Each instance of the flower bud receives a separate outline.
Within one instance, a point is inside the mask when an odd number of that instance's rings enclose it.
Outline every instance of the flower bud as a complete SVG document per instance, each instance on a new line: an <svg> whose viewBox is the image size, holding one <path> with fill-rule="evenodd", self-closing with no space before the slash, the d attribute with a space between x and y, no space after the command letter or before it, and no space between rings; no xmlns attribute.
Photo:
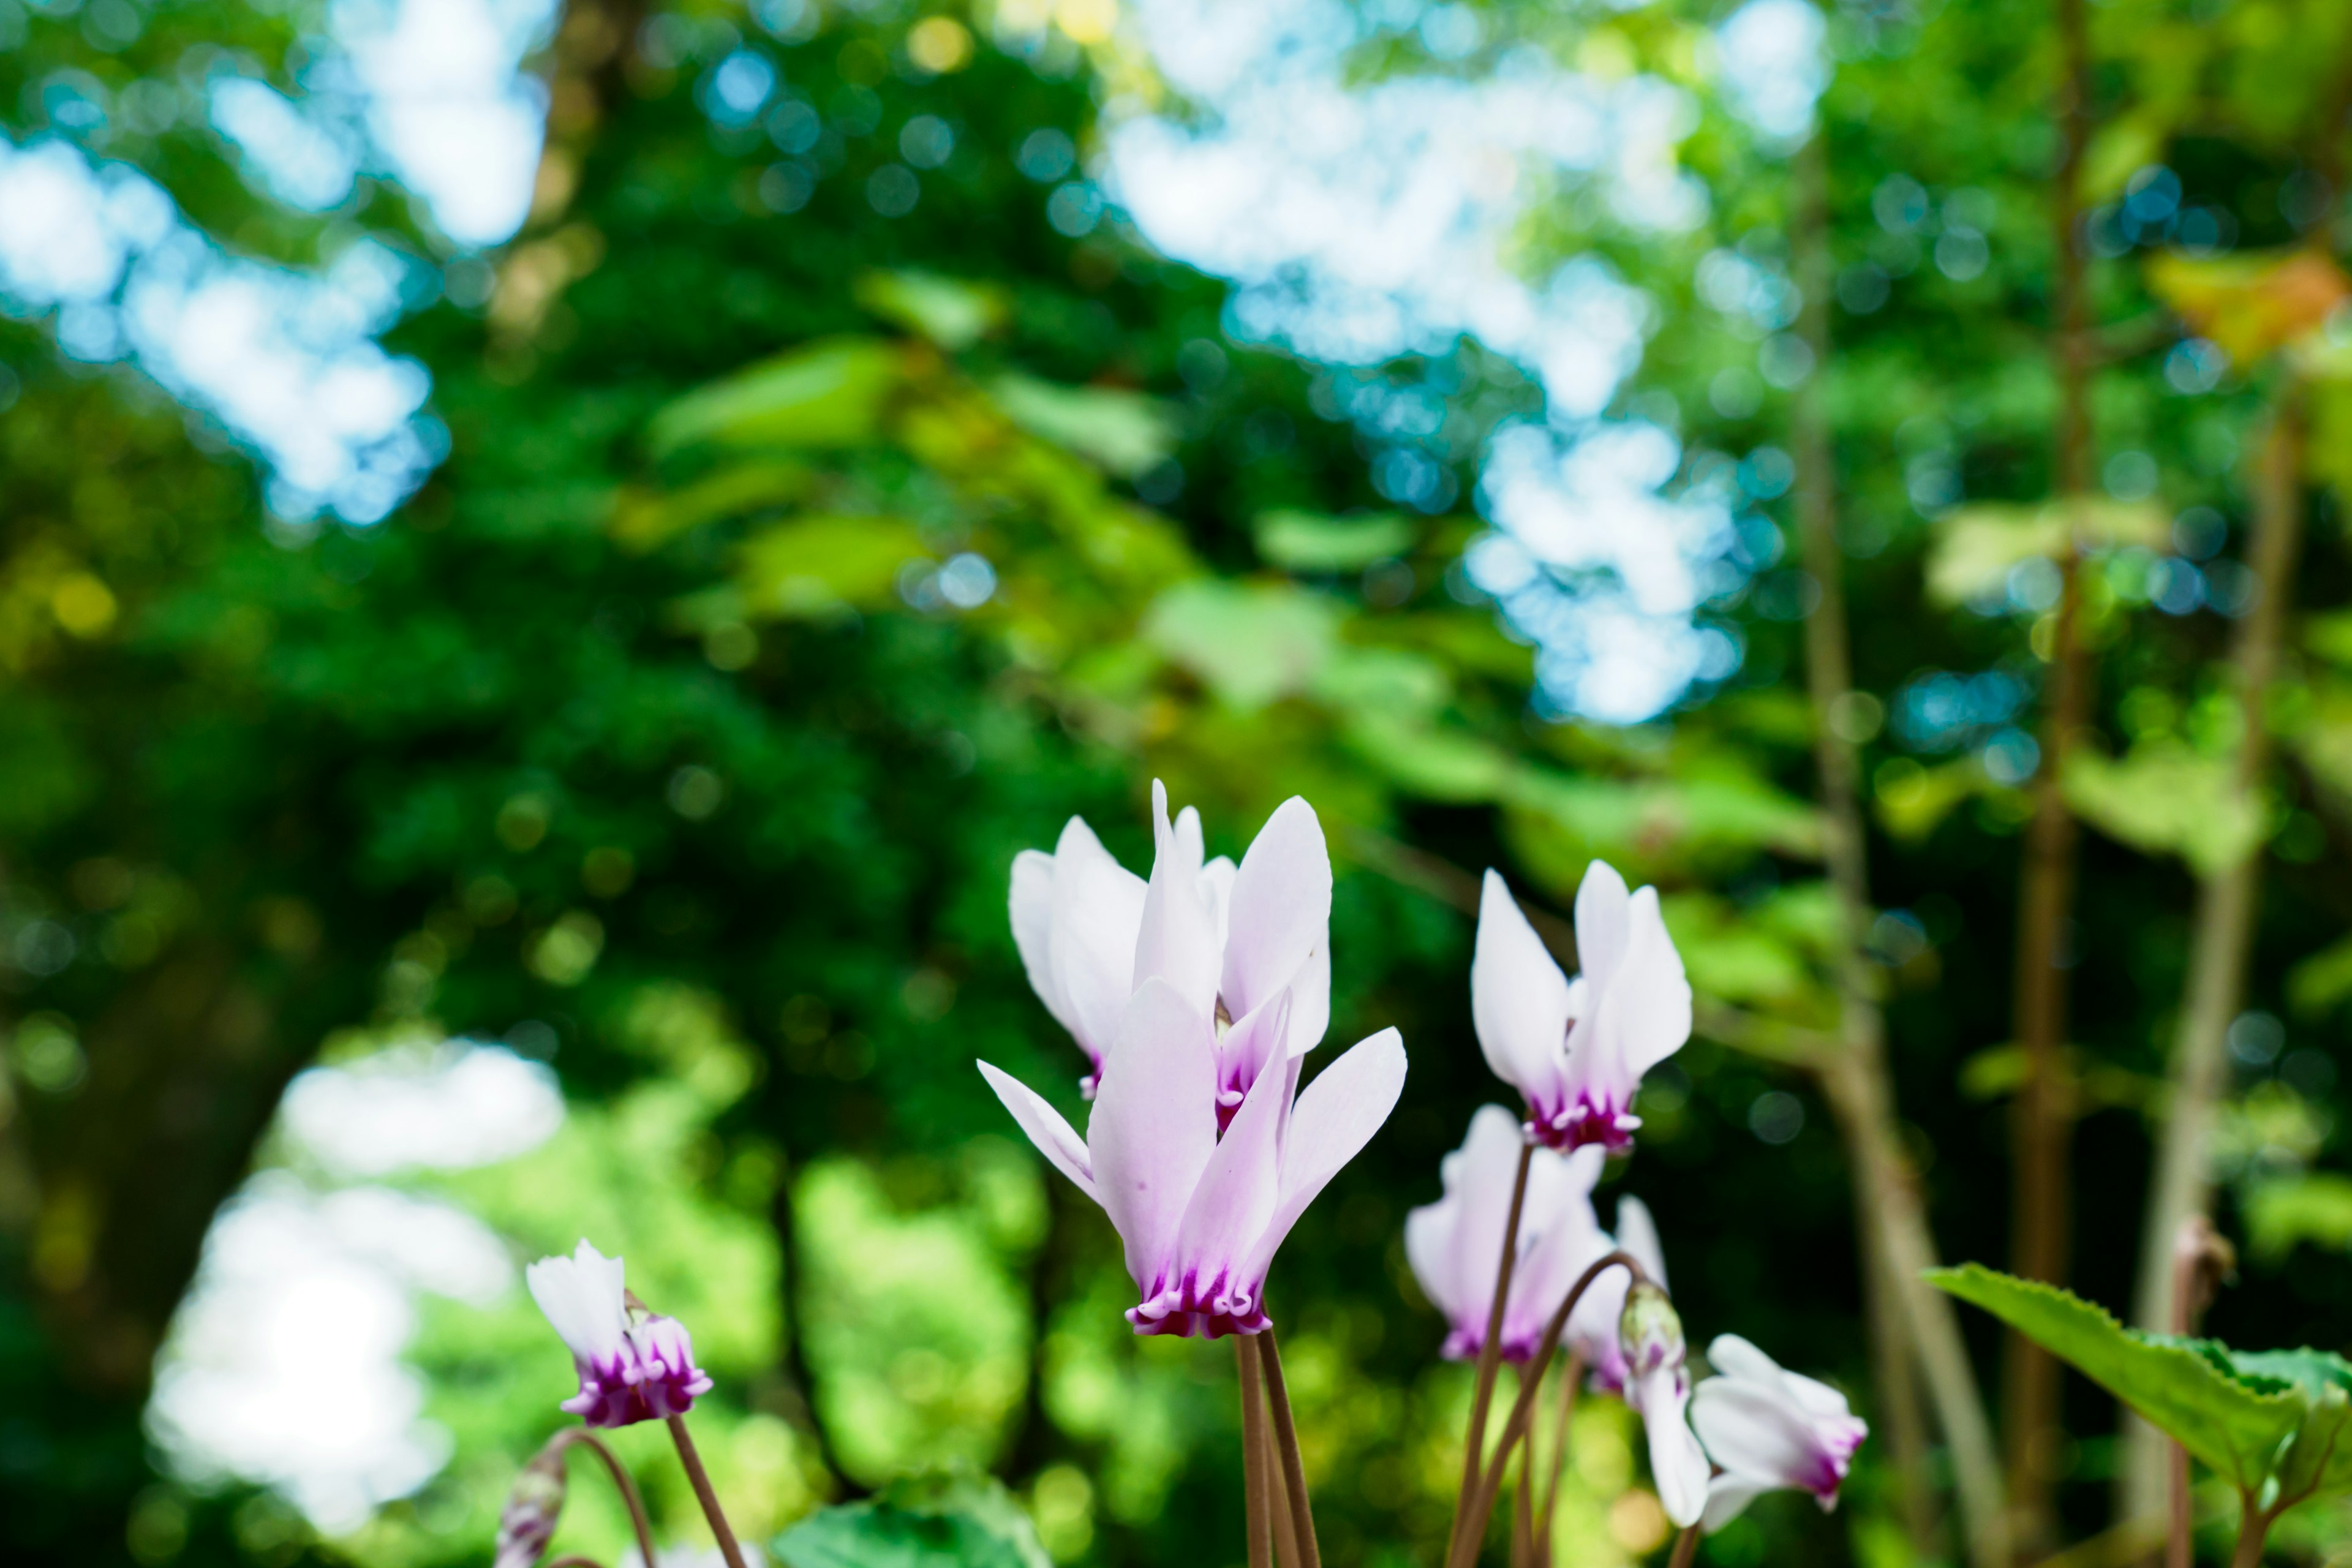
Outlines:
<svg viewBox="0 0 2352 1568"><path fill-rule="evenodd" d="M535 1568L546 1551L555 1532L564 1501L566 1480L562 1452L564 1439L560 1436L530 1461L519 1476L500 1518L493 1568Z"/></svg>
<svg viewBox="0 0 2352 1568"><path fill-rule="evenodd" d="M1687 1354L1683 1326L1668 1295L1663 1289L1644 1279L1630 1286L1619 1326L1620 1343L1632 1376L1636 1378L1664 1369L1683 1367Z"/></svg>

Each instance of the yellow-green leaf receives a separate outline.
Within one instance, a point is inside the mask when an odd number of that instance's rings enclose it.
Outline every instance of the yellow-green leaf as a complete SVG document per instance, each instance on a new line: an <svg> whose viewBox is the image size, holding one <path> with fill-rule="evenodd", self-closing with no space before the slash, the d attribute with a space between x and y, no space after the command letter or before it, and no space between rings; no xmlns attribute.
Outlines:
<svg viewBox="0 0 2352 1568"><path fill-rule="evenodd" d="M878 316L918 332L950 353L960 352L1002 328L1009 316L1009 299L999 286L918 270L866 272L853 283L853 296L860 306Z"/></svg>
<svg viewBox="0 0 2352 1568"><path fill-rule="evenodd" d="M1172 417L1162 404L1140 394L1115 388L1066 386L1010 373L990 381L987 389L1008 417L1033 436L1086 457L1111 474L1129 479L1158 464L1172 450L1175 439Z"/></svg>
<svg viewBox="0 0 2352 1568"><path fill-rule="evenodd" d="M749 614L783 617L820 616L848 608L866 610L887 605L895 595L898 575L908 562L923 558L926 553L913 523L890 516L820 515L800 518L757 532L745 540L738 555L736 576Z"/></svg>
<svg viewBox="0 0 2352 1568"><path fill-rule="evenodd" d="M877 438L883 410L904 378L906 349L880 340L848 338L822 341L759 363L676 401L657 414L648 426L647 444L657 456L704 441L741 447L768 446L796 449L830 449L866 445Z"/></svg>

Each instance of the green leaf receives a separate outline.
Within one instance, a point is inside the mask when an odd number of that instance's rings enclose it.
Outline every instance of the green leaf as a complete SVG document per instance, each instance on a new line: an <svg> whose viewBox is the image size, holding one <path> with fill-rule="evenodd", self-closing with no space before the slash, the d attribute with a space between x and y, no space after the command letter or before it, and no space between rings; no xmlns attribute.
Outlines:
<svg viewBox="0 0 2352 1568"><path fill-rule="evenodd" d="M2352 1249L2352 1177L2324 1172L2301 1173L2259 1182L2245 1194L2244 1206L2252 1250L2258 1258L2275 1261L2304 1242L2336 1250Z"/></svg>
<svg viewBox="0 0 2352 1568"><path fill-rule="evenodd" d="M1003 1486L988 1478L957 1474L906 1479L893 1484L875 1500L823 1509L806 1517L774 1541L771 1552L788 1568L1053 1568L1026 1515Z"/></svg>
<svg viewBox="0 0 2352 1568"><path fill-rule="evenodd" d="M874 339L845 338L824 341L764 362L677 400L656 416L647 427L647 443L657 457L702 442L805 449L832 449L866 445L877 438L883 410L904 378L904 353L898 345Z"/></svg>
<svg viewBox="0 0 2352 1568"><path fill-rule="evenodd" d="M852 296L860 306L878 316L916 331L948 353L958 353L1002 328L1009 316L1009 301L1003 288L919 270L866 272L852 284Z"/></svg>
<svg viewBox="0 0 2352 1568"><path fill-rule="evenodd" d="M1173 420L1163 404L1139 394L1114 388L1066 386L1010 373L992 379L987 388L1005 415L1029 434L1084 456L1115 476L1131 479L1164 459L1175 447Z"/></svg>
<svg viewBox="0 0 2352 1568"><path fill-rule="evenodd" d="M2120 842L2148 852L2178 854L2200 874L2210 875L2237 862L2254 849L2263 837L2264 815L2261 803L2239 786L2234 760L2203 755L2177 742L2140 743L2118 760L2081 750L2070 758L2061 782L2066 803L2080 816Z"/></svg>
<svg viewBox="0 0 2352 1568"><path fill-rule="evenodd" d="M751 535L740 547L736 575L746 610L753 615L790 617L823 616L847 608L866 610L888 605L895 593L898 571L908 562L927 555L913 523L890 516L820 515L802 517Z"/></svg>
<svg viewBox="0 0 2352 1568"><path fill-rule="evenodd" d="M1259 554L1271 564L1294 572L1320 573L1356 571L1411 549L1418 533L1413 521L1397 513L1339 518L1290 509L1262 513L1253 529Z"/></svg>
<svg viewBox="0 0 2352 1568"><path fill-rule="evenodd" d="M2108 1312L2062 1289L1971 1265L1927 1271L1928 1282L1984 1310L2075 1368L2151 1423L2176 1438L2190 1455L2250 1494L2260 1489L2285 1443L2303 1421L2307 1403L2294 1392L2293 1381L2275 1373L2234 1365L2230 1352L2217 1342L2152 1336L2123 1328Z"/></svg>
<svg viewBox="0 0 2352 1568"><path fill-rule="evenodd" d="M2352 937L2347 937L2297 963L2288 973L2287 992L2291 1006L2299 1016L2313 1016L2325 1013L2352 995Z"/></svg>
<svg viewBox="0 0 2352 1568"><path fill-rule="evenodd" d="M1338 610L1327 601L1290 585L1244 584L1202 580L1178 584L1160 595L1148 614L1142 630L1146 642L1195 676L1227 704L1246 712L1283 697L1302 693L1313 684L1335 646Z"/></svg>
<svg viewBox="0 0 2352 1568"><path fill-rule="evenodd" d="M675 535L703 523L795 503L806 498L815 479L812 469L790 459L758 458L726 467L690 485L670 492L625 491L615 504L611 531L615 539L631 550L651 550Z"/></svg>
<svg viewBox="0 0 2352 1568"><path fill-rule="evenodd" d="M1958 507L1937 521L1936 542L1927 569L1929 595L1942 604L1957 605L2000 584L2013 566L2030 558L2057 559L2074 543L2089 546L2137 543L2162 549L2168 539L2169 519L2163 508L2153 503L2083 499L2023 506L2006 503L1981 503Z"/></svg>

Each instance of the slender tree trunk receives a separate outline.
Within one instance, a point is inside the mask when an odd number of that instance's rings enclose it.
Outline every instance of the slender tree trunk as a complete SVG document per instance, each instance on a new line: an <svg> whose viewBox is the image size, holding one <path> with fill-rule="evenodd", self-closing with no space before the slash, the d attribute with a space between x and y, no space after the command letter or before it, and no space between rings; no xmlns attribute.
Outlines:
<svg viewBox="0 0 2352 1568"><path fill-rule="evenodd" d="M1831 1094L1849 1148L1880 1420L1897 1478L1900 1514L1916 1555L1928 1561L1940 1553L1925 1471L1926 1441L1915 1363L1928 1339L1958 1362L1960 1375L1943 1379L1940 1390L1965 1408L1938 1414L1956 1449L1986 1423L1948 1300L1904 1276L1893 1259L1906 1254L1932 1260L1935 1252L1907 1169L1895 1184L1870 1178L1873 1167L1902 1159L1876 977L1864 948L1871 916L1858 750L1840 721L1853 688L1836 519L1834 452L1822 392L1832 350L1828 307L1832 272L1828 230L1828 153L1821 129L1798 154L1798 211L1792 237L1804 303L1799 329L1814 354L1815 373L1798 389L1792 413L1800 557L1819 585L1821 599L1805 624L1807 678L1814 711L1817 767L1825 826L1825 860L1843 921L1835 978L1840 996L1840 1073L1861 1091ZM2000 1562L1999 1499L1989 1442L1954 1468L1979 1495L1963 1500L1979 1563ZM1915 1231L1904 1243L1889 1245L1889 1227L1908 1226Z"/></svg>
<svg viewBox="0 0 2352 1568"><path fill-rule="evenodd" d="M2261 859L2258 841L2200 879L2188 976L2170 1069L2167 1116L2158 1134L2155 1174L2146 1215L2134 1318L2142 1329L2167 1332L2178 1318L2175 1244L2184 1222L2207 1212L2210 1196L2208 1146L2216 1107L2227 1086L2226 1030L2242 1004L2254 930ZM2259 584L2254 606L2239 626L2231 661L2245 724L2233 780L2237 805L2259 811L2261 783L2270 756L2265 696L2276 668L2303 526L2300 480L2305 437L2300 389L2290 377L2281 386L2262 460L2246 562ZM2159 1520L2165 1511L2167 1440L2144 1423L2126 1415L2127 1453L2119 1510L2126 1519Z"/></svg>
<svg viewBox="0 0 2352 1568"><path fill-rule="evenodd" d="M2017 1034L2026 1057L2025 1080L2015 1108L2012 1268L2021 1277L2059 1283L2066 1277L2071 1226L2070 1151L2074 1100L2065 1058L2067 931L2074 908L2078 828L2061 792L2068 755L2089 713L2091 670L2081 636L2080 550L2070 546L2061 560L2062 586L2051 642L2040 769L2021 880L2016 985ZM2060 392L2054 486L2063 501L2084 497L2090 491L2093 452L2088 401L2089 340L2081 236L2080 171L2090 126L2090 85L2084 0L2058 0L2056 19L2062 64L2058 95L2063 142L2052 206L2057 258L2053 338ZM2013 1332L2006 1342L2003 1408L2014 1537L2020 1551L2042 1552L2054 1540L2052 1484L2059 1443L2057 1364L2047 1352Z"/></svg>

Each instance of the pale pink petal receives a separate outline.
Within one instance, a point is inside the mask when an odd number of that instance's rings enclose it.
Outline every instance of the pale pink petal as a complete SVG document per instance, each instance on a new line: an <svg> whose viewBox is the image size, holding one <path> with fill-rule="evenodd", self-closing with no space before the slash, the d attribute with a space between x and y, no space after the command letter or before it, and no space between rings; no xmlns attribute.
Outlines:
<svg viewBox="0 0 2352 1568"><path fill-rule="evenodd" d="M1220 989L1230 1012L1237 1016L1259 1006L1267 997L1290 985L1314 952L1328 945L1333 879L1325 838L1315 813L1303 798L1294 796L1276 808L1248 848L1235 874Z"/></svg>
<svg viewBox="0 0 2352 1568"><path fill-rule="evenodd" d="M1214 1047L1211 1022L1163 980L1146 981L1130 1002L1098 1083L1087 1141L1097 1198L1123 1239L1128 1268L1139 1290L1165 1270L1185 1207L1216 1145Z"/></svg>
<svg viewBox="0 0 2352 1568"><path fill-rule="evenodd" d="M1638 1198L1628 1194L1619 1200L1615 1235L1616 1247L1639 1260L1652 1282L1664 1289L1670 1288L1658 1229L1646 1205Z"/></svg>
<svg viewBox="0 0 2352 1568"><path fill-rule="evenodd" d="M1212 1015L1217 999L1220 963L1213 914L1202 892L1198 817L1187 808L1192 828L1189 837L1169 823L1164 786L1155 780L1153 786L1155 857L1134 950L1131 972L1136 985L1155 978L1168 982L1204 1019Z"/></svg>
<svg viewBox="0 0 2352 1568"><path fill-rule="evenodd" d="M1783 1370L1774 1359L1740 1335L1727 1333L1718 1335L1707 1347L1706 1357L1709 1365L1717 1375L1770 1383L1783 1375Z"/></svg>
<svg viewBox="0 0 2352 1568"><path fill-rule="evenodd" d="M1075 1035L1076 1026L1054 973L1051 956L1055 858L1045 851L1021 850L1013 862L1009 893L1009 912L1013 933L1027 978L1036 994L1055 1020Z"/></svg>
<svg viewBox="0 0 2352 1568"><path fill-rule="evenodd" d="M1579 887L1574 910L1580 971L1604 987L1620 964L1627 942L1630 897L1625 880L1606 862L1594 860Z"/></svg>
<svg viewBox="0 0 2352 1568"><path fill-rule="evenodd" d="M1511 896L1499 874L1489 868L1484 881L1472 972L1474 1027L1492 1071L1533 1101L1556 1085L1564 1059L1570 1005L1569 983Z"/></svg>
<svg viewBox="0 0 2352 1568"><path fill-rule="evenodd" d="M1279 1193L1276 1141L1288 1089L1286 1071L1260 1073L1202 1173L1179 1227L1173 1273L1162 1283L1180 1286L1187 1299L1205 1303L1223 1288L1254 1289L1255 1280L1239 1276L1238 1268L1272 1217ZM1279 1039L1287 1002L1280 994L1267 1002L1269 1039ZM1245 1317L1256 1305L1254 1298L1214 1306L1215 1310Z"/></svg>
<svg viewBox="0 0 2352 1568"><path fill-rule="evenodd" d="M1515 1338L1538 1335L1581 1274L1612 1248L1609 1237L1599 1226L1590 1198L1606 1159L1599 1148L1580 1149L1567 1157L1541 1147L1533 1153L1523 1234L1527 1242L1514 1279L1509 1329Z"/></svg>
<svg viewBox="0 0 2352 1568"><path fill-rule="evenodd" d="M1087 1145L1058 1110L1025 1085L984 1060L975 1064L1018 1125L1042 1154L1090 1197L1097 1197Z"/></svg>
<svg viewBox="0 0 2352 1568"><path fill-rule="evenodd" d="M1727 1470L1767 1479L1777 1487L1808 1487L1820 1467L1820 1446L1803 1415L1783 1402L1769 1384L1719 1375L1701 1383L1695 1397L1693 1417L1707 1452Z"/></svg>
<svg viewBox="0 0 2352 1568"><path fill-rule="evenodd" d="M1643 1415L1646 1431L1653 1479L1666 1516L1678 1528L1698 1523L1706 1509L1710 1472L1708 1458L1685 1415L1689 1395L1685 1372L1679 1365L1668 1365L1640 1377L1627 1391L1627 1402Z"/></svg>
<svg viewBox="0 0 2352 1568"><path fill-rule="evenodd" d="M1280 1200L1254 1252L1244 1279L1262 1279L1274 1253L1312 1200L1386 1121L1402 1090L1407 1062L1400 1033L1390 1027L1360 1042L1330 1064L1298 1097L1285 1133L1281 1152Z"/></svg>
<svg viewBox="0 0 2352 1568"><path fill-rule="evenodd" d="M1135 948L1146 895L1145 881L1118 864L1082 821L1074 817L1065 828L1055 855L1053 921L1049 949L1055 980L1069 1013L1072 1032L1096 1062L1108 1051L1133 988Z"/></svg>
<svg viewBox="0 0 2352 1568"><path fill-rule="evenodd" d="M1300 967L1288 984L1293 997L1287 1051L1293 1057L1302 1056L1318 1047L1328 1031L1330 1008L1330 955L1328 942L1318 946Z"/></svg>
<svg viewBox="0 0 2352 1568"><path fill-rule="evenodd" d="M1455 1230L1453 1267L1460 1280L1459 1294L1472 1308L1469 1319L1460 1326L1481 1343L1491 1309L1518 1157L1525 1142L1517 1118L1500 1106L1486 1105L1475 1112L1462 1147L1440 1167L1449 1194L1459 1205L1460 1218ZM1523 1215L1522 1255L1528 1237Z"/></svg>
<svg viewBox="0 0 2352 1568"><path fill-rule="evenodd" d="M1207 861L1202 868L1199 883L1204 901L1209 905L1216 935L1216 944L1221 952L1226 944L1232 892L1238 868L1229 857L1220 856Z"/></svg>
<svg viewBox="0 0 2352 1568"><path fill-rule="evenodd" d="M531 1296L568 1349L582 1362L599 1365L612 1361L623 1349L626 1326L625 1268L622 1258L604 1257L583 1237L572 1256L545 1258L526 1268L526 1281Z"/></svg>
<svg viewBox="0 0 2352 1568"><path fill-rule="evenodd" d="M1234 1023L1217 1044L1218 1063L1217 1082L1220 1106L1230 1110L1261 1077L1267 1063L1286 1060L1285 1042L1288 1036L1291 999L1288 992L1279 992Z"/></svg>
<svg viewBox="0 0 2352 1568"><path fill-rule="evenodd" d="M1773 1488L1759 1480L1727 1472L1710 1479L1702 1521L1703 1530L1709 1533L1718 1531L1738 1516L1754 1498Z"/></svg>
<svg viewBox="0 0 2352 1568"><path fill-rule="evenodd" d="M1611 974L1591 1019L1590 1046L1580 1037L1574 1049L1594 1051L1594 1072L1611 1075L1600 1086L1622 1089L1620 1103L1629 1103L1645 1071L1677 1050L1688 1039L1692 1023L1692 994L1681 958L1664 925L1654 888L1644 887L1632 895L1628 906L1626 939L1621 959Z"/></svg>

